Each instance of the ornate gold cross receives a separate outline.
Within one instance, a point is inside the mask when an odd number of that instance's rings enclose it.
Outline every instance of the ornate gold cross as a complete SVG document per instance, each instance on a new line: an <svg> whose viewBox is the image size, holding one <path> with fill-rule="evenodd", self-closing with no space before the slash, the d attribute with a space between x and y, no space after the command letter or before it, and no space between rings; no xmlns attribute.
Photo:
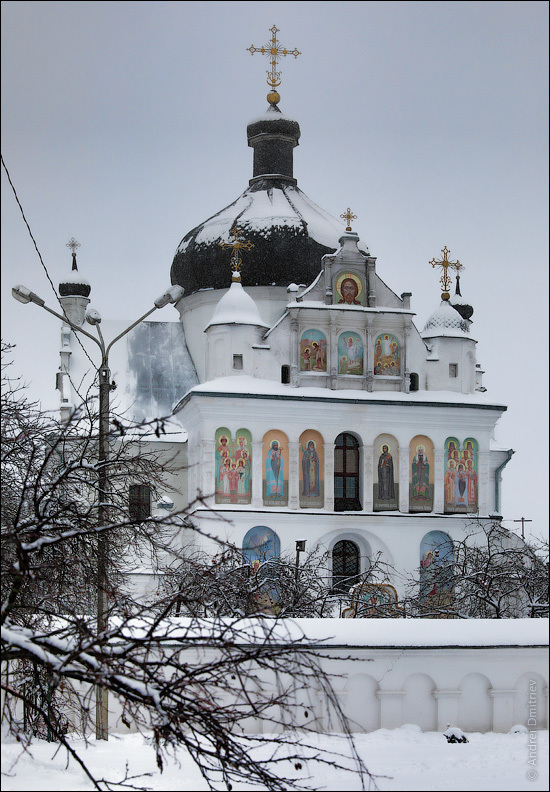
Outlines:
<svg viewBox="0 0 550 792"><path fill-rule="evenodd" d="M340 215L341 218L347 221L347 224L346 231L352 231L351 225L351 221L358 218L357 217L357 216L351 212L351 210L348 206L346 213Z"/></svg>
<svg viewBox="0 0 550 792"><path fill-rule="evenodd" d="M272 34L271 42L260 48L257 48L252 45L247 49L252 55L257 52L266 55L271 61L271 70L267 70L267 84L271 87L271 91L268 95L268 101L272 104L277 104L280 99L276 89L281 83L280 77L282 72L275 70L281 56L294 55L295 58L301 54L296 48L292 50L282 47L277 39L277 33L279 30L275 25L270 29Z"/></svg>
<svg viewBox="0 0 550 792"><path fill-rule="evenodd" d="M448 260L448 255L450 251L445 246L441 251L443 254L443 258L440 262L434 258L429 263L434 267L441 267L443 272L440 282L443 290L441 296L443 300L450 300L450 295L449 290L451 283L451 279L448 273L449 268L453 269L457 271L463 269L463 265L459 261L453 262Z"/></svg>
<svg viewBox="0 0 550 792"><path fill-rule="evenodd" d="M236 224L233 229L229 232L235 241L231 242L220 242L219 245L223 248L232 248L232 254L230 264L233 272L241 272L242 264L241 250L249 250L255 245L249 241L242 242L238 240L239 232Z"/></svg>

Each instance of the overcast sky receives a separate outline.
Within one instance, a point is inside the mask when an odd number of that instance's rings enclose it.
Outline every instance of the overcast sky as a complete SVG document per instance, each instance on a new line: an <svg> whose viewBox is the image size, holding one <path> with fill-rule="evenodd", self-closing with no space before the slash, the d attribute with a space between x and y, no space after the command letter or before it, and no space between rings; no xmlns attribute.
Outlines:
<svg viewBox="0 0 550 792"><path fill-rule="evenodd" d="M398 294L410 290L419 330L440 300L439 275L428 263L446 246L463 265L462 292L475 307L472 330L490 398L509 407L497 429L496 442L517 452L503 474L503 512L506 519L530 518L529 528L538 534L548 531L548 6L547 2L15 2L2 1L2 154L48 273L55 285L70 270L71 254L65 243L73 236L80 242L79 269L92 285L92 304L106 317L134 320L169 283L171 262L179 242L189 230L237 198L252 176L252 151L246 143L246 123L265 111L267 59L246 49L268 43L274 23L282 45L303 54L282 60L281 110L299 121L302 135L294 156L294 174L307 196L337 218L349 206L357 216L354 227L377 260L377 273ZM2 338L17 344L15 367L50 404L56 404L55 373L60 362L57 322L38 307L14 302L10 287L22 282L55 306L55 297L2 169ZM169 306L157 318L175 320L178 314Z"/></svg>

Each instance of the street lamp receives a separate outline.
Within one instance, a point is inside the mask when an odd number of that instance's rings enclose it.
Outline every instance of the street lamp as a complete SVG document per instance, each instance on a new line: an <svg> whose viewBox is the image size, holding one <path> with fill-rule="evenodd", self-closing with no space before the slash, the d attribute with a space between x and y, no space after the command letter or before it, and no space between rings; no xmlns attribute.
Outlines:
<svg viewBox="0 0 550 792"><path fill-rule="evenodd" d="M183 297L184 288L175 284L154 301L154 306L106 345L100 327L101 317L96 309L87 308L86 319L89 324L95 326L98 338L47 306L44 300L24 286L18 285L12 289L12 294L15 299L24 304L31 302L39 306L70 326L73 331L83 334L99 346L101 353L101 362L97 370L99 383L98 473L99 502L98 507L98 528L107 524L107 506L109 486L108 464L109 460L109 396L111 388L109 362L109 352L113 345L156 310L168 304L175 304ZM98 530L98 576L97 629L99 634L108 628L107 580L108 540L105 532ZM96 739L108 740L108 691L97 684L96 689Z"/></svg>

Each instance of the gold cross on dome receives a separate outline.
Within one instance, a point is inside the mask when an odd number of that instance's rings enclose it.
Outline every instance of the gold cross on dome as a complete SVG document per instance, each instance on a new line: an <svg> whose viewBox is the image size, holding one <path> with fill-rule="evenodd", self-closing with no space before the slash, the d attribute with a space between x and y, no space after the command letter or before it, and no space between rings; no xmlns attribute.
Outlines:
<svg viewBox="0 0 550 792"><path fill-rule="evenodd" d="M81 246L80 243L75 240L72 236L68 243L66 243L66 246L69 247L72 251L72 253L75 253L77 249Z"/></svg>
<svg viewBox="0 0 550 792"><path fill-rule="evenodd" d="M239 231L236 224L229 233L233 238L234 242L220 242L219 245L223 248L232 248L232 254L230 264L233 272L240 272L242 265L241 249L249 251L255 245L249 241L240 242L238 238L239 236Z"/></svg>
<svg viewBox="0 0 550 792"><path fill-rule="evenodd" d="M346 231L352 231L351 225L351 221L358 218L357 217L357 216L351 212L351 210L348 206L346 213L340 215L341 218L347 221L347 224Z"/></svg>
<svg viewBox="0 0 550 792"><path fill-rule="evenodd" d="M271 61L271 70L267 71L267 82L271 89L272 93L268 95L268 101L276 105L280 98L275 90L281 83L280 77L282 72L276 70L276 67L281 57L293 54L295 58L301 54L296 48L292 50L282 47L277 38L278 29L275 25L270 29L272 34L271 42L260 48L257 48L252 45L247 49L252 55L257 52L267 56Z"/></svg>
<svg viewBox="0 0 550 792"><path fill-rule="evenodd" d="M434 267L441 267L443 273L440 282L443 290L441 296L443 300L450 300L450 295L449 290L451 283L451 279L448 273L449 268L453 269L458 272L459 270L463 269L463 265L459 261L453 262L448 260L448 255L450 252L445 246L441 251L443 254L443 259L440 261L434 258L429 263Z"/></svg>

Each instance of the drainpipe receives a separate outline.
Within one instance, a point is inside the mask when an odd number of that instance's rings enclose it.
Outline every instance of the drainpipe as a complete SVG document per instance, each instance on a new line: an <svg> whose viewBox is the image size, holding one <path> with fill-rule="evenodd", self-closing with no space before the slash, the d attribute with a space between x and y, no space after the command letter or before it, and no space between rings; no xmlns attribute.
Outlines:
<svg viewBox="0 0 550 792"><path fill-rule="evenodd" d="M501 473L504 467L508 464L512 457L515 452L512 448L507 451L507 458L500 466L496 468L495 473L495 510L496 514L500 514L500 495Z"/></svg>

